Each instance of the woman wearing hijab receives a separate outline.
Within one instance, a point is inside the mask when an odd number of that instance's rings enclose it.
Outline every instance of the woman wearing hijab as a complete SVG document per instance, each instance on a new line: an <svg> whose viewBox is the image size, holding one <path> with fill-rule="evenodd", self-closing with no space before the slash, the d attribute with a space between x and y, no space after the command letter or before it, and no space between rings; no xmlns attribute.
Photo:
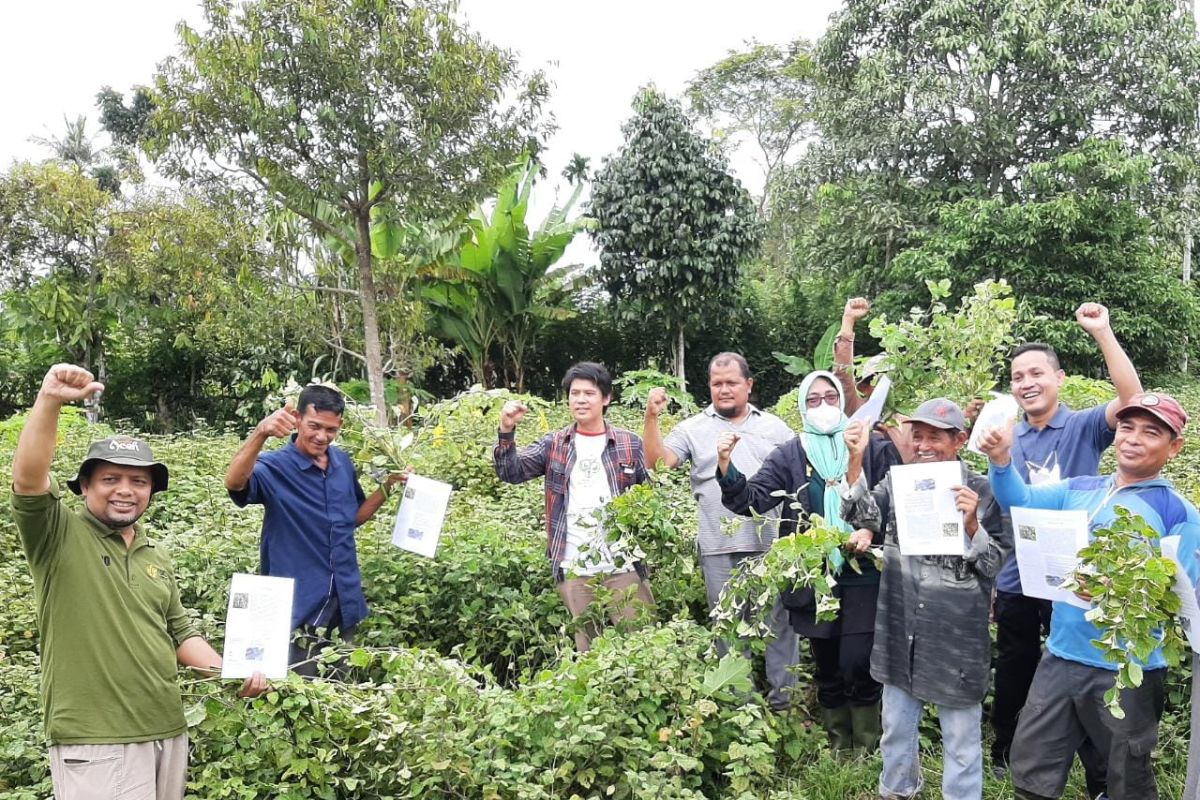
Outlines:
<svg viewBox="0 0 1200 800"><path fill-rule="evenodd" d="M844 563L832 565L839 575L834 594L841 600L838 616L833 622L817 622L815 593L809 587L792 591L783 596L794 630L810 640L816 669L817 698L833 750L874 751L879 742L881 685L871 677L869 668L880 574L866 551L874 543L870 531L854 529L840 518L841 502L839 488L848 466L849 456L842 433L847 424L841 387L832 372L814 371L804 378L799 393L804 430L800 436L775 449L754 476L747 481L728 458L737 438L730 437L718 442L718 473L724 506L735 513L764 512L786 500L776 492L795 494L805 514L814 513L847 534L846 548L857 561L859 571ZM864 459L864 469L873 487L892 464L901 463L899 453L886 436L875 435ZM780 537L795 532L797 520L785 513L780 525Z"/></svg>

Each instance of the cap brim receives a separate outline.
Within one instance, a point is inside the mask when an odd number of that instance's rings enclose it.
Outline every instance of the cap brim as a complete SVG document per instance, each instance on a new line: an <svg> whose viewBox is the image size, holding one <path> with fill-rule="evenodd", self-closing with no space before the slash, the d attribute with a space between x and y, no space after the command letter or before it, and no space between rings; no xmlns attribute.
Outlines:
<svg viewBox="0 0 1200 800"><path fill-rule="evenodd" d="M1143 412L1153 416L1160 421L1177 436L1182 435L1182 429L1176 426L1175 422L1169 419L1153 406L1135 405L1137 406L1127 406L1118 410L1115 415L1117 419L1121 419L1134 413Z"/></svg>
<svg viewBox="0 0 1200 800"><path fill-rule="evenodd" d="M80 476L88 469L89 465L102 462L125 466L146 467L150 469L152 477L152 494L164 491L168 488L169 478L169 472L166 466L158 461L150 462L118 456L107 458L90 458L82 462L76 475L66 481L68 487L75 495L81 495Z"/></svg>
<svg viewBox="0 0 1200 800"><path fill-rule="evenodd" d="M957 426L947 422L940 420L922 417L908 417L902 421L907 424L918 422L929 425L944 430L964 430Z"/></svg>

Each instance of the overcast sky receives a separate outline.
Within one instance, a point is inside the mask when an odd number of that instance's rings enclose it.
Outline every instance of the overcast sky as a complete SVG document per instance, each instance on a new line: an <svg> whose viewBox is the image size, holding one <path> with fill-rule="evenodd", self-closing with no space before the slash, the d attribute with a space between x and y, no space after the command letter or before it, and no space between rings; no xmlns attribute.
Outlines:
<svg viewBox="0 0 1200 800"><path fill-rule="evenodd" d="M492 42L517 51L526 69L545 68L554 86L549 104L559 126L544 155L552 179L539 187L535 213L549 205L559 173L574 151L590 157L594 167L621 145L620 125L631 114L630 104L638 87L651 82L670 94L678 94L688 79L749 39L781 44L799 36L816 40L840 3L836 0L613 0L601 3L566 0L463 0L460 7L470 26ZM125 93L132 85L149 83L156 64L176 49L175 23L184 19L197 26L202 18L195 0L35 0L5 4L0 44L0 168L17 159L43 158L47 152L29 137L59 135L64 129L63 117L87 114L92 132L98 130L93 96L105 84ZM746 155L734 158L733 171L755 192L761 182L757 167ZM573 260L591 260L574 248Z"/></svg>

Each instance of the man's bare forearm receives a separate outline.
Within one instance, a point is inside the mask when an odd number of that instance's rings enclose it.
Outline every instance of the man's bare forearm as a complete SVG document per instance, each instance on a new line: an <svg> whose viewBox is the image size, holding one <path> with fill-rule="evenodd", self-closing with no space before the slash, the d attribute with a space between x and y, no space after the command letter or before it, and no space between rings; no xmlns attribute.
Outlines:
<svg viewBox="0 0 1200 800"><path fill-rule="evenodd" d="M254 468L257 458L268 438L267 434L260 432L257 427L235 455L226 473L224 484L226 489L230 491L240 491L246 487Z"/></svg>
<svg viewBox="0 0 1200 800"><path fill-rule="evenodd" d="M35 495L44 493L50 489L50 469L56 446L59 415L63 404L60 399L39 393L20 435L12 463L13 489L17 495Z"/></svg>

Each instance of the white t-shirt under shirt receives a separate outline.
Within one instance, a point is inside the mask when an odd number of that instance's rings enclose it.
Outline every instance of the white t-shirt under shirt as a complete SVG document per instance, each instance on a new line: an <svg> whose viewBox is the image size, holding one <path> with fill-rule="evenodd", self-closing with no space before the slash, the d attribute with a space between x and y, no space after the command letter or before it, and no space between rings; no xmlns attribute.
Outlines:
<svg viewBox="0 0 1200 800"><path fill-rule="evenodd" d="M600 524L600 510L611 499L611 491L601 457L608 439L603 432L592 436L578 431L574 437L575 460L569 479L567 495L567 542L562 566L565 571L580 576L587 576L615 571L613 557Z"/></svg>

